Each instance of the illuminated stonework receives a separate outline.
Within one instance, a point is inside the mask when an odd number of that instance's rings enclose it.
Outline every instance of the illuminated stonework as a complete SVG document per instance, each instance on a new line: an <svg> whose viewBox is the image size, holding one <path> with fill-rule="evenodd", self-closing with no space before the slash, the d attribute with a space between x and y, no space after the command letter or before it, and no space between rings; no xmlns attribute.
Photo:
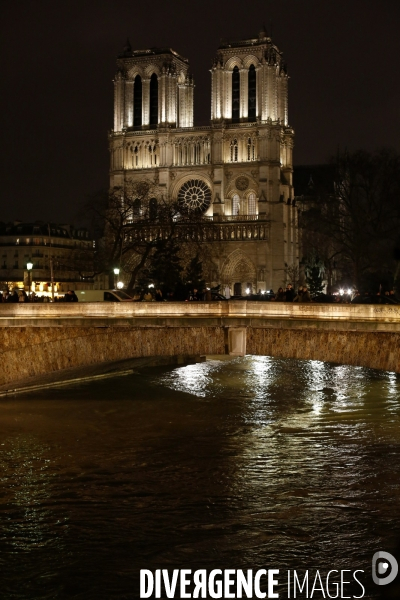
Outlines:
<svg viewBox="0 0 400 600"><path fill-rule="evenodd" d="M215 268L209 276L209 283L228 285L233 291L275 289L284 284L286 268L298 264L297 210L293 204L292 159L294 132L288 122L288 77L282 54L263 29L257 37L240 41L223 41L212 65L211 126L194 127L193 122L193 96L194 84L187 60L171 49L156 48L134 51L128 44L117 60L117 72L114 83L114 129L110 135L111 173L111 187L123 187L126 181L151 180L158 188L160 196L178 199L187 207L201 210L221 228L217 236L220 243L214 260Z"/></svg>
<svg viewBox="0 0 400 600"><path fill-rule="evenodd" d="M186 208L193 210L200 210L204 211L207 210L210 204L211 196L210 188L201 180L198 179L194 180L190 180L183 184L178 193L178 201Z"/></svg>

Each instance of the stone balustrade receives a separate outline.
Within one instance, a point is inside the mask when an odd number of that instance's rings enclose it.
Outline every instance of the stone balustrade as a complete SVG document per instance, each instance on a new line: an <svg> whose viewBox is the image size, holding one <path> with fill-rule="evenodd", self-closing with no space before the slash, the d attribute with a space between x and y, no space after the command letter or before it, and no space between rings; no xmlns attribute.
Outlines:
<svg viewBox="0 0 400 600"><path fill-rule="evenodd" d="M190 324L190 319L221 319L226 320L239 319L250 325L256 320L261 327L262 321L269 322L278 320L283 327L289 326L288 319L293 321L289 327L306 328L322 328L327 327L341 329L372 329L378 331L400 331L400 305L346 304L299 304L295 303L244 301L229 301L197 302L123 302L119 303L93 302L69 303L0 304L0 327L9 327L36 324L40 326L44 323L48 326L68 325L84 320L100 321L125 323L134 320L168 319L171 322L175 320L181 325L183 321Z"/></svg>

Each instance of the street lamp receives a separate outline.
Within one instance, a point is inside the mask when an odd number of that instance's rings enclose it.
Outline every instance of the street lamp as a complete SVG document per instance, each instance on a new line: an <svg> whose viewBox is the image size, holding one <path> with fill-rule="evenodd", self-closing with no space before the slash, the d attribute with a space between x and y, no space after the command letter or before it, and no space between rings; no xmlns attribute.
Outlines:
<svg viewBox="0 0 400 600"><path fill-rule="evenodd" d="M33 267L33 263L32 262L28 262L27 264L28 276L28 294L29 302L31 299L31 271Z"/></svg>
<svg viewBox="0 0 400 600"><path fill-rule="evenodd" d="M120 269L118 268L114 268L114 290L116 287L116 279L120 272Z"/></svg>

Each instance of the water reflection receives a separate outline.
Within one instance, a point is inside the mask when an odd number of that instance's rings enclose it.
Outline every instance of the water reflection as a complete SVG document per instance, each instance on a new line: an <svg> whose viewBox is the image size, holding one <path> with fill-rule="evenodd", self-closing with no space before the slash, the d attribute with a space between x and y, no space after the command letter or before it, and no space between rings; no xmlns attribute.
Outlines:
<svg viewBox="0 0 400 600"><path fill-rule="evenodd" d="M370 569L371 556L378 548L390 551L399 534L400 483L400 384L398 375L312 361L281 360L268 357L249 357L224 360L215 357L205 363L170 369L152 369L130 376L0 401L0 505L3 517L0 538L0 571L2 598L137 598L139 568L267 568Z"/></svg>

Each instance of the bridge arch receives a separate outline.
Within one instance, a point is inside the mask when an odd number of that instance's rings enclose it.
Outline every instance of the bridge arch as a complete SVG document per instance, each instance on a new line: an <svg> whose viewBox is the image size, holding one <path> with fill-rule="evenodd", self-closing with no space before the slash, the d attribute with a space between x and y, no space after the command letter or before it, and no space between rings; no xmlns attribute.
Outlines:
<svg viewBox="0 0 400 600"><path fill-rule="evenodd" d="M0 373L0 393L13 387L16 382L31 382L45 375L59 373L61 380L67 370L119 361L133 358L212 355L228 353L239 356L245 354L314 360L367 367L400 373L400 306L356 305L328 305L234 301L214 302L129 303L84 302L77 304L3 304L0 309L0 359L2 366Z"/></svg>

